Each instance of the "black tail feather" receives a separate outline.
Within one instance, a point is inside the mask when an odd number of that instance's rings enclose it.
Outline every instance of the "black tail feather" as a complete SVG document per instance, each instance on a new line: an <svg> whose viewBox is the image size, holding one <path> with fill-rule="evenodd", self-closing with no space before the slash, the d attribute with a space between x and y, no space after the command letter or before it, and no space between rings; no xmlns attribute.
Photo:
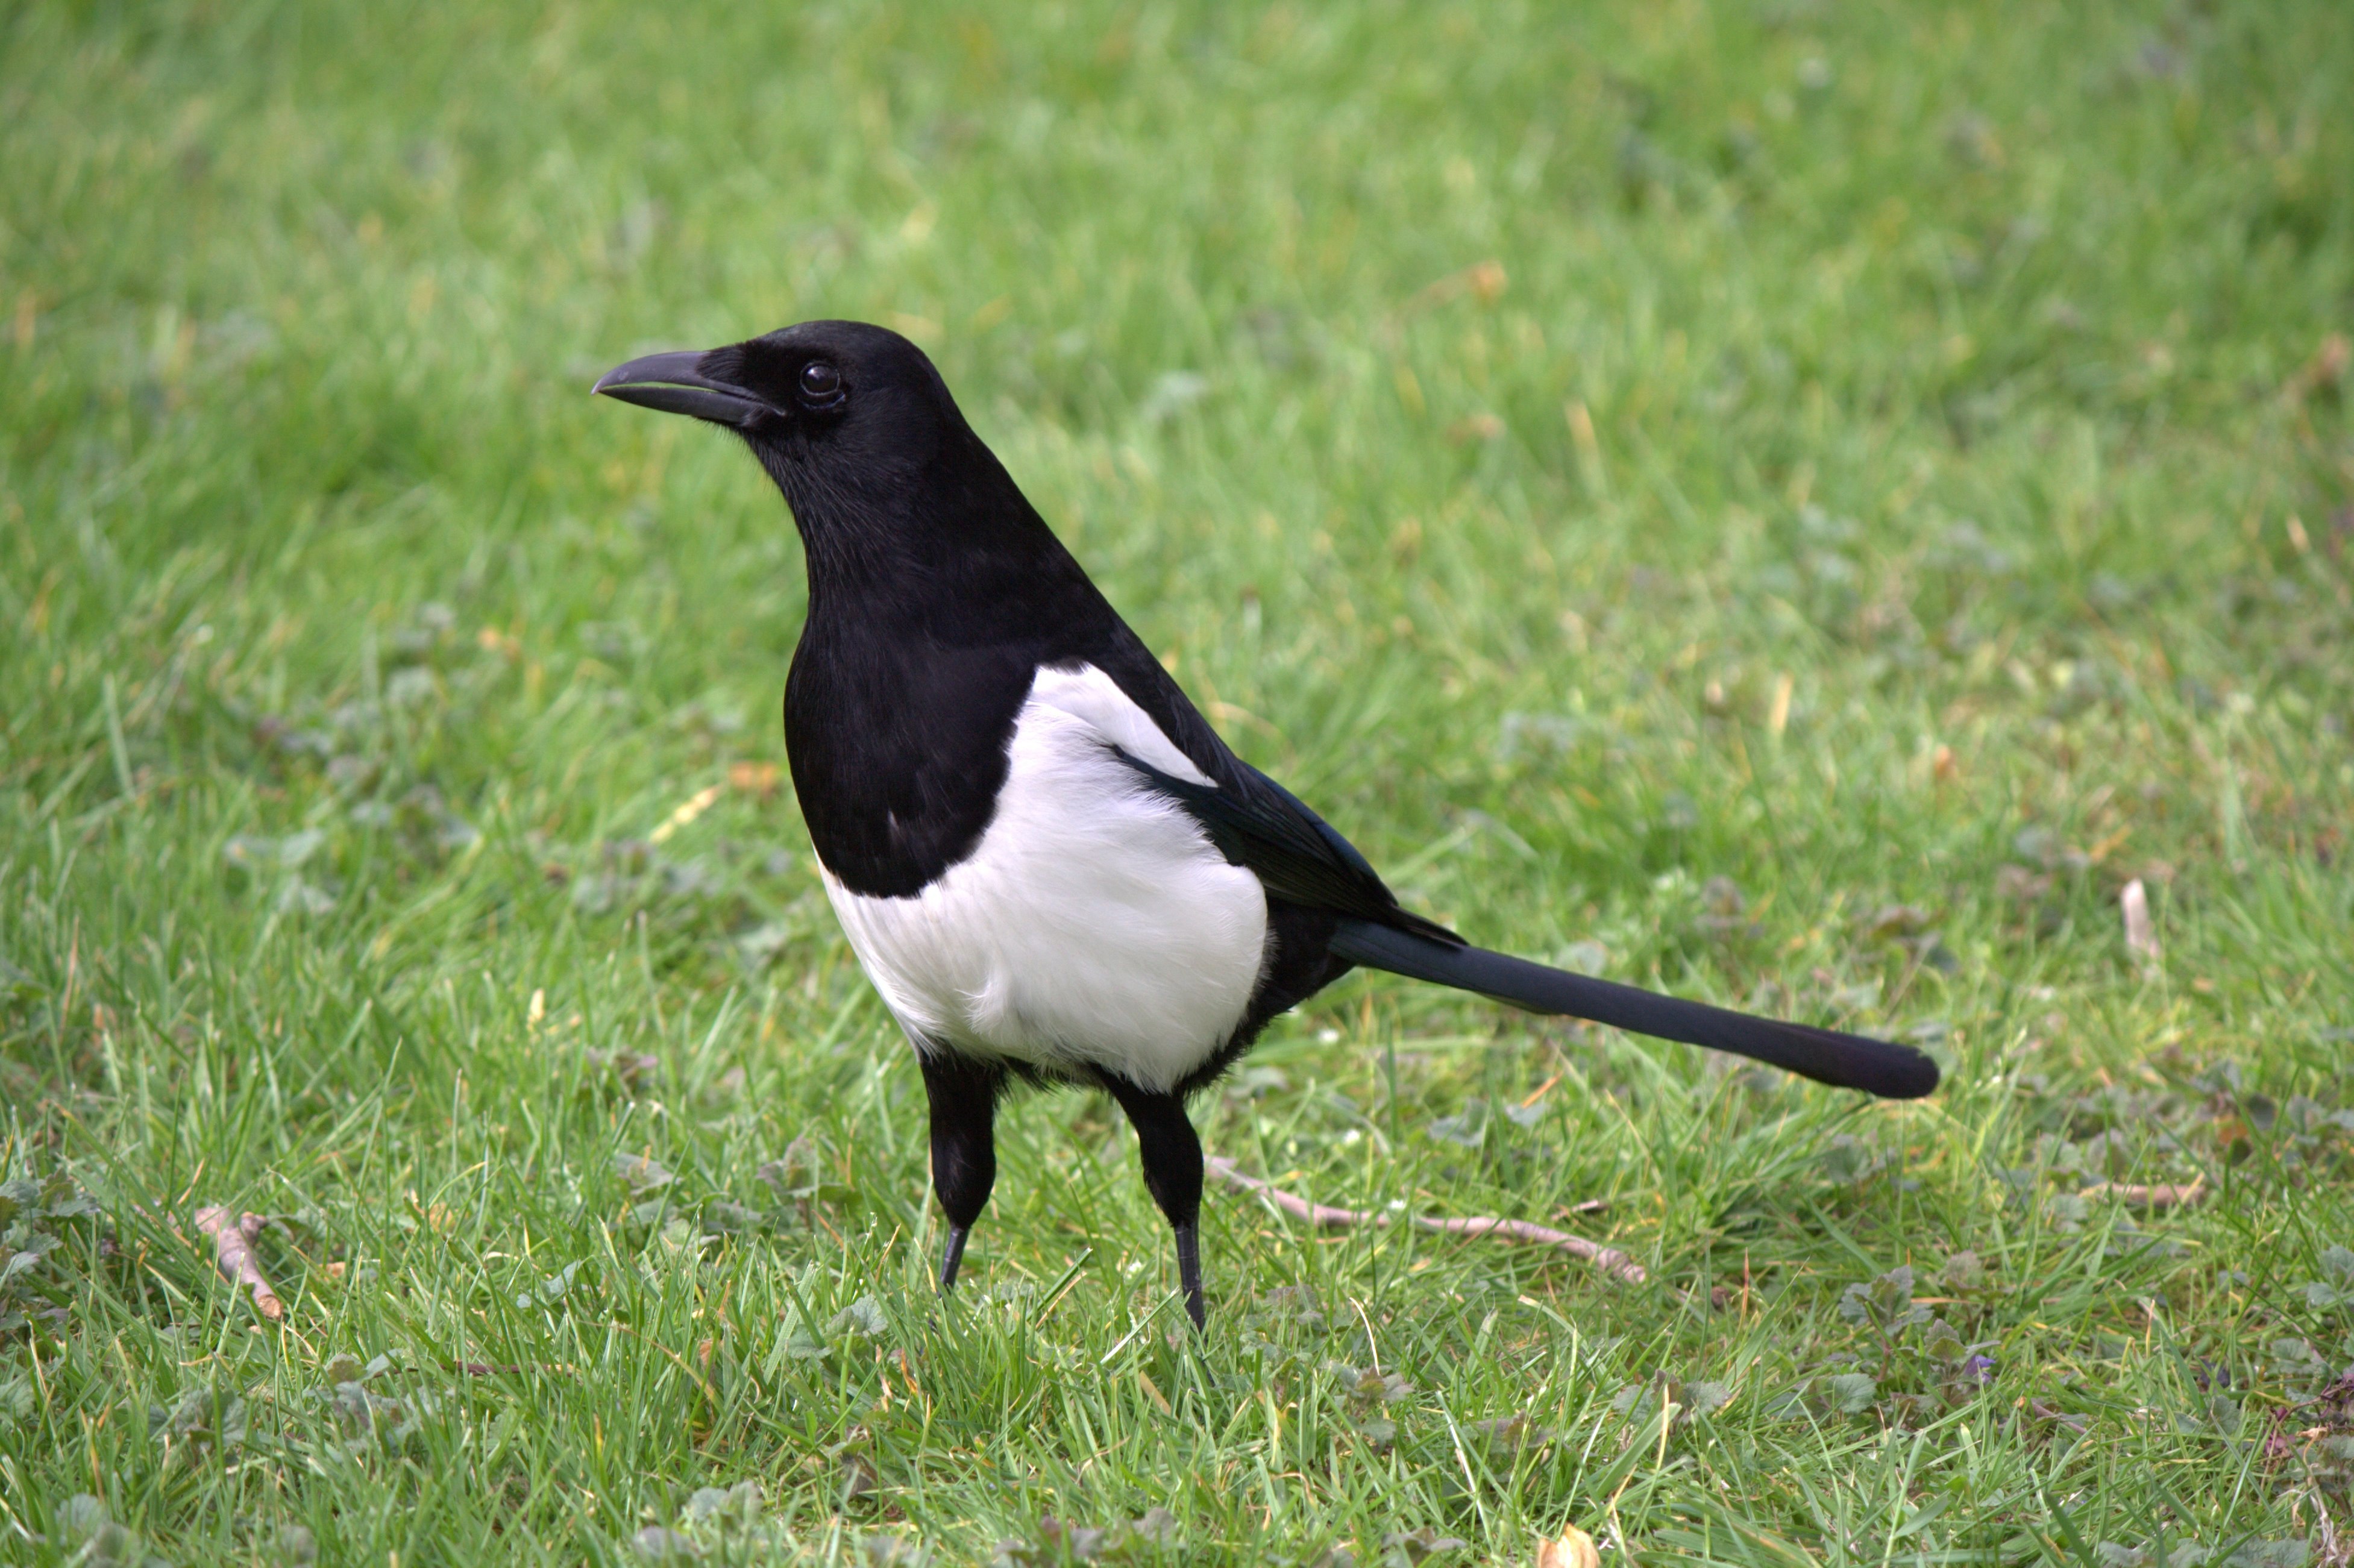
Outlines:
<svg viewBox="0 0 2354 1568"><path fill-rule="evenodd" d="M1884 1098L1916 1098L1937 1087L1940 1071L1928 1056L1912 1048L1851 1034L1749 1015L1662 995L1474 948L1451 948L1429 938L1362 919L1339 919L1330 950L1352 962L1480 994L1532 1012L1577 1017L1650 1036L1708 1047L1754 1058L1828 1085L1860 1089Z"/></svg>

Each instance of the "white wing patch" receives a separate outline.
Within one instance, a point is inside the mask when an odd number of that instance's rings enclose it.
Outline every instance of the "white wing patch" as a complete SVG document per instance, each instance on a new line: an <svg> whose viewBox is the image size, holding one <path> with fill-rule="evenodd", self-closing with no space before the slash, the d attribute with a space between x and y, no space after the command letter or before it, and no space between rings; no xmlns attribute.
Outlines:
<svg viewBox="0 0 2354 1568"><path fill-rule="evenodd" d="M1046 1066L1090 1066L1113 1072L1148 1089L1167 1090L1218 1050L1240 1022L1263 968L1267 932L1266 896L1255 874L1227 863L1193 819L1148 788L1112 749L1192 782L1211 782L1103 671L1084 664L1074 670L1041 669L1017 720L995 814L973 853L913 897L875 897L852 893L825 873L827 893L864 970L909 1035Z"/></svg>
<svg viewBox="0 0 2354 1568"><path fill-rule="evenodd" d="M1163 773L1200 786L1214 783L1161 730L1151 718L1121 691L1114 680L1095 666L1082 663L1070 670L1044 666L1036 673L1028 704L1055 709L1087 723L1106 741Z"/></svg>

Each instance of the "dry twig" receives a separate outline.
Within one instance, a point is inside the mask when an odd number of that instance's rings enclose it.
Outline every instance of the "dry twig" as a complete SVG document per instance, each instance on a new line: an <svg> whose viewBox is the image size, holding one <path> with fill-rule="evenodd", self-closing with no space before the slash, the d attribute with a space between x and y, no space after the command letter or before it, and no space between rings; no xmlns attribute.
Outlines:
<svg viewBox="0 0 2354 1568"><path fill-rule="evenodd" d="M260 1268L254 1247L265 1221L262 1215L248 1213L233 1218L225 1207L216 1205L198 1208L194 1218L197 1229L213 1239L215 1268L227 1281L248 1287L257 1309L267 1319L277 1322L284 1318L285 1307Z"/></svg>
<svg viewBox="0 0 2354 1568"><path fill-rule="evenodd" d="M2156 1209L2191 1205L2202 1200L2208 1193L2203 1176L2188 1184L2165 1184L2145 1185L2099 1181L2082 1189L2078 1195L2084 1198L2113 1196L2130 1204Z"/></svg>
<svg viewBox="0 0 2354 1568"><path fill-rule="evenodd" d="M1411 1222L1425 1230L1471 1236L1494 1235L1551 1246L1581 1258L1629 1284L1640 1284L1648 1277L1644 1267L1623 1252L1564 1232L1522 1221L1484 1216L1456 1218L1414 1215ZM1316 1204L1239 1171L1232 1160L1214 1156L1205 1162L1209 1172L1235 1188L1257 1193L1294 1218L1316 1226L1388 1225L1391 1214Z"/></svg>

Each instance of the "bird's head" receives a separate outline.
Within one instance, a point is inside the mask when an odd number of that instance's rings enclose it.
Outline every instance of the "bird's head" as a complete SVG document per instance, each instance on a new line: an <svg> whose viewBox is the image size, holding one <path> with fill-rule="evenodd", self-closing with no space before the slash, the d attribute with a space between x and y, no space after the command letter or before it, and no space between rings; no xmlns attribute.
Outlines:
<svg viewBox="0 0 2354 1568"><path fill-rule="evenodd" d="M661 411L683 414L735 430L748 443L782 490L806 529L817 514L845 505L871 516L894 495L924 487L926 473L979 446L935 366L919 348L895 332L862 322L811 321L726 346L650 355L621 365L597 380L594 392Z"/></svg>
<svg viewBox="0 0 2354 1568"><path fill-rule="evenodd" d="M870 616L902 609L944 625L942 603L955 601L955 617L1034 609L1048 578L1083 598L1094 592L996 458L967 424L938 370L917 346L884 327L847 321L811 321L716 349L652 355L620 365L596 382L595 393L731 429L745 440L786 498L807 548L812 596Z"/></svg>

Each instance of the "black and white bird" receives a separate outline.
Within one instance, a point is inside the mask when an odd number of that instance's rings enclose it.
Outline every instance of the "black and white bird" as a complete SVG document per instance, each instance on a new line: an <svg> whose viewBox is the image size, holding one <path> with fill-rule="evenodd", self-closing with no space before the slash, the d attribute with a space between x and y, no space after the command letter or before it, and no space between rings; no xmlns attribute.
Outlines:
<svg viewBox="0 0 2354 1568"><path fill-rule="evenodd" d="M792 779L834 910L864 971L916 1049L928 1094L933 1187L949 1224L939 1284L953 1287L965 1245L994 1184L994 1110L1013 1082L1076 1084L1106 1090L1135 1126L1148 1190L1173 1228L1184 1302L1197 1325L1204 1319L1197 1232L1204 1160L1184 1103L1246 1051L1267 1022L1359 965L1458 988L1515 1005L1740 1054L1829 1084L1898 1098L1929 1094L1939 1075L1925 1054L1887 1043L1684 1001L1486 951L1402 906L1364 857L1308 807L1228 747L1083 571L966 420L929 358L902 336L868 323L818 320L713 350L642 356L603 376L595 392L734 429L783 493L805 546L809 610L785 686L783 721Z"/></svg>

